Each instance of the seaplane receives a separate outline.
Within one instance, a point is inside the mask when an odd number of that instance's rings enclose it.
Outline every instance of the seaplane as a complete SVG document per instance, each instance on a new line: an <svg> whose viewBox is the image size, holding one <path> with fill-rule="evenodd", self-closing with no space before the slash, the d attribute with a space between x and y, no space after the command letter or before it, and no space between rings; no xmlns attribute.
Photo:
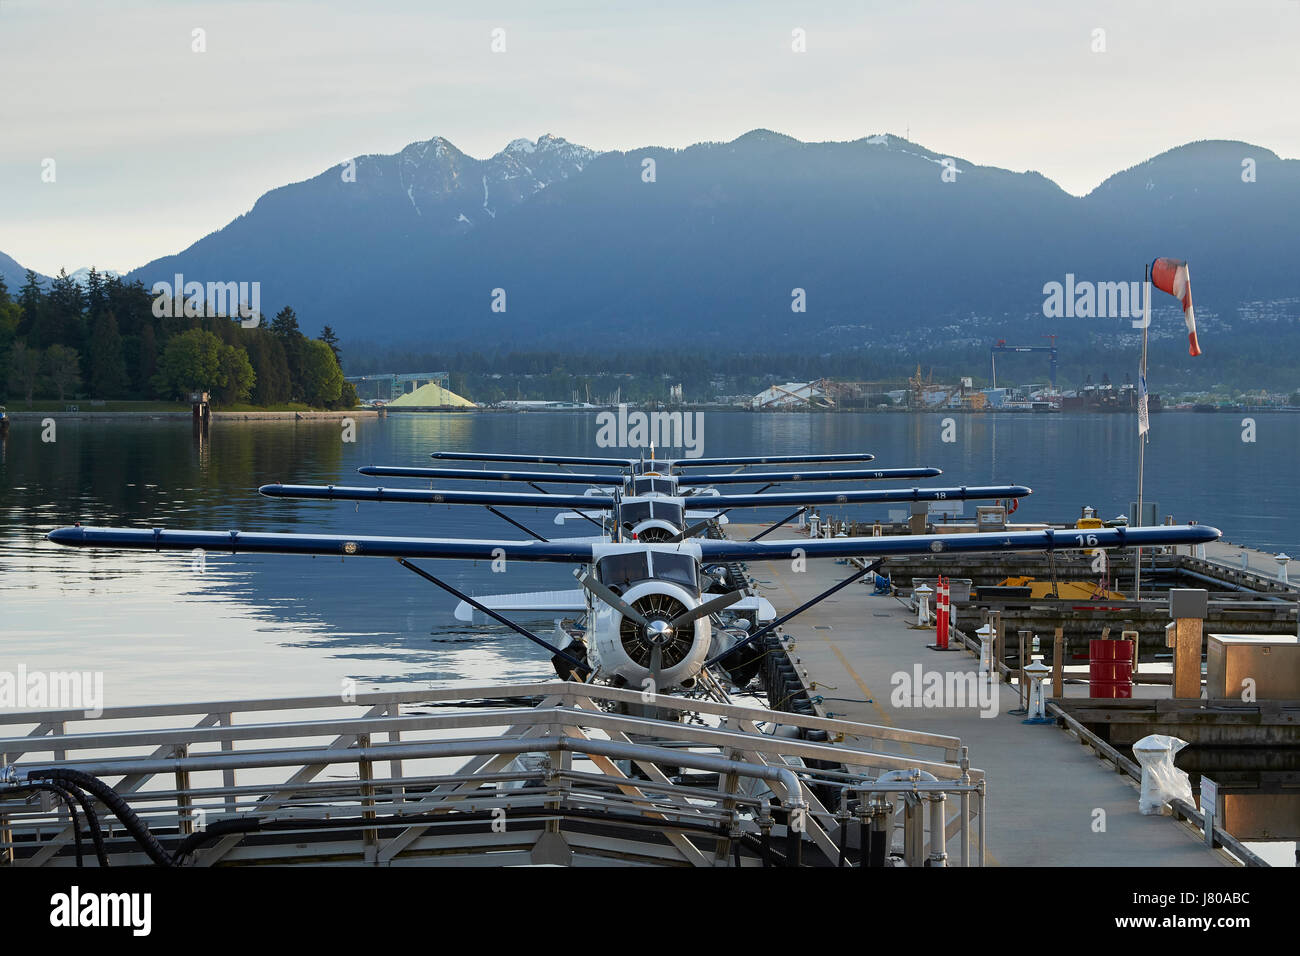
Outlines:
<svg viewBox="0 0 1300 956"><path fill-rule="evenodd" d="M878 568L889 555L1091 550L1208 543L1221 536L1214 527L1193 524L1138 528L1110 528L780 540L685 539L675 541L454 539L420 536L382 536L74 526L54 530L46 537L57 545L82 548L185 551L388 558L550 652L558 673L569 679L638 687L651 693L692 691L701 680L720 686L716 676L748 669L758 640ZM574 566L589 602L584 628L559 647L414 563L425 559L496 562L548 562ZM715 640L711 619L747 596L742 586L710 594L718 582L707 569L733 562L802 561L832 558L862 558L862 566L844 579L790 611L732 641Z"/></svg>
<svg viewBox="0 0 1300 956"><path fill-rule="evenodd" d="M430 489L268 484L259 489L262 495L275 498L459 505L481 505L541 543L553 542L523 523L498 511L496 507L581 508L577 513L596 523L591 513L600 513L601 536L558 541L571 544L680 544L715 526L725 513L736 509L796 506L796 511L761 530L749 540L757 541L814 506L895 502L1017 499L1033 493L1029 487L1017 485L895 489L711 496L709 502L717 510L692 524L686 498L658 493L625 496L618 487L607 495L573 495L451 491ZM477 596L475 602L462 598L455 612L459 620L472 621L476 609L522 613L557 612L581 615L584 620L598 622L596 630L605 634L598 621L611 608L618 608L624 622L631 621L642 630L619 637L639 666L648 669L652 680L677 678L676 672L655 667L655 644L644 633L645 624L637 616L673 614L679 616L703 597L717 609L683 623L697 622L686 639L666 645L671 663L689 665L694 633L708 628L714 616L719 626L710 649L703 640L694 648L733 661L726 669L732 682L743 685L752 675L747 656L731 659L728 650L747 642L749 629L776 619L775 609L764 597L737 591L731 601L720 603L727 594L709 595L724 590L734 573L721 564L705 565L696 577L699 592L686 598L674 592L672 605L656 597L643 608L621 609L600 587L602 579L596 564L578 573L580 588ZM586 658L591 647L608 661L618 652L557 620L554 645ZM625 660L606 670L625 679L637 676ZM566 677L571 670L562 658L554 660L557 670Z"/></svg>
<svg viewBox="0 0 1300 956"><path fill-rule="evenodd" d="M938 478L943 472L935 467L747 472L742 469L759 464L847 463L875 460L873 455L863 453L752 458L657 459L652 445L649 459L629 459L438 452L431 457L462 461L530 463L600 465L622 469L620 474L582 473L567 471L527 472L508 470L466 469L371 465L358 468L359 473L372 477L523 482L542 494L553 494L543 484L585 485L587 496L609 495L620 489L627 498L682 498L694 509L684 516L693 523L715 519L726 525L725 512L699 510L705 506L716 506L717 484L765 484L751 496L788 482L846 482ZM684 474L679 469L693 465L736 466L737 472ZM596 523L584 510L574 510L555 515L556 525L575 519ZM797 518L802 509L787 520Z"/></svg>

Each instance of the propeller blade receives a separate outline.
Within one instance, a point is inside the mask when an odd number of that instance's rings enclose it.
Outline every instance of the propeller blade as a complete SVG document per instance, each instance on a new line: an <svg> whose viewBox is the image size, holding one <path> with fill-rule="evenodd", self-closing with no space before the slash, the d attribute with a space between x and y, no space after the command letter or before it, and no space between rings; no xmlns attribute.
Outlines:
<svg viewBox="0 0 1300 956"><path fill-rule="evenodd" d="M735 590L703 603L672 620L670 624L675 629L691 623L698 619L724 609L740 600L745 596L742 590Z"/></svg>
<svg viewBox="0 0 1300 956"><path fill-rule="evenodd" d="M688 527L668 540L671 542L677 543L693 537L699 532L706 529L713 519L706 519Z"/></svg>
<svg viewBox="0 0 1300 956"><path fill-rule="evenodd" d="M592 574L588 573L578 578L580 585L608 605L643 627L648 626L649 621L630 604L624 601L611 589L595 578Z"/></svg>
<svg viewBox="0 0 1300 956"><path fill-rule="evenodd" d="M662 651L658 644L654 644L651 648L649 664L648 668L650 672L651 687L652 693L659 694L659 676L662 664Z"/></svg>

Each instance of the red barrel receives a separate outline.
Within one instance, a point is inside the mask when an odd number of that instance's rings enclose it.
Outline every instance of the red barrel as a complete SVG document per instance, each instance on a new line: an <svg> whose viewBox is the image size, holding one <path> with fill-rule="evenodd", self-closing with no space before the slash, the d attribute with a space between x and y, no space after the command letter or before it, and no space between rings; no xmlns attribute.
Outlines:
<svg viewBox="0 0 1300 956"><path fill-rule="evenodd" d="M1119 699L1128 699L1132 697L1132 646L1129 640L1098 640L1090 640L1090 696L1094 698Z"/></svg>

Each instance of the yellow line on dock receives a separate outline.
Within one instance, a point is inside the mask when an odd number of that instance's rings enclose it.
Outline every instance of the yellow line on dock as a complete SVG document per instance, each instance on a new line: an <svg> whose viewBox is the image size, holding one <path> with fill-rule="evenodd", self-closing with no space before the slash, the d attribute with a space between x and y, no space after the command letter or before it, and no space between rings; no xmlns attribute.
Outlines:
<svg viewBox="0 0 1300 956"><path fill-rule="evenodd" d="M855 682L866 700L870 701L873 708L880 717L880 722L893 728L894 722L888 712L881 707L875 696L855 670L834 641L827 639L826 643L841 663L849 675ZM904 744L903 749L909 755L916 755L909 744Z"/></svg>

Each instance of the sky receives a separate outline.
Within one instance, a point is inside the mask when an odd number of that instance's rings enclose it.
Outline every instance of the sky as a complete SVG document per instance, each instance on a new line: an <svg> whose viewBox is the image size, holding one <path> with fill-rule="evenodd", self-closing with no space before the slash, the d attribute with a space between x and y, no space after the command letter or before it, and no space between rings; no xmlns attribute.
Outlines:
<svg viewBox="0 0 1300 956"><path fill-rule="evenodd" d="M87 266L125 271L184 248L246 212L267 189L306 179L352 156L389 152L438 135L482 159L516 138L551 133L599 150L726 141L755 128L773 129L806 141L851 140L883 131L976 164L1040 172L1081 196L1109 176L1173 147L1201 139L1239 139L1294 159L1300 152L1300 0L1066 2L1062 0L772 2L768 0L549 2L367 0L304 2L191 2L187 0L0 0L0 251L46 275Z"/></svg>

